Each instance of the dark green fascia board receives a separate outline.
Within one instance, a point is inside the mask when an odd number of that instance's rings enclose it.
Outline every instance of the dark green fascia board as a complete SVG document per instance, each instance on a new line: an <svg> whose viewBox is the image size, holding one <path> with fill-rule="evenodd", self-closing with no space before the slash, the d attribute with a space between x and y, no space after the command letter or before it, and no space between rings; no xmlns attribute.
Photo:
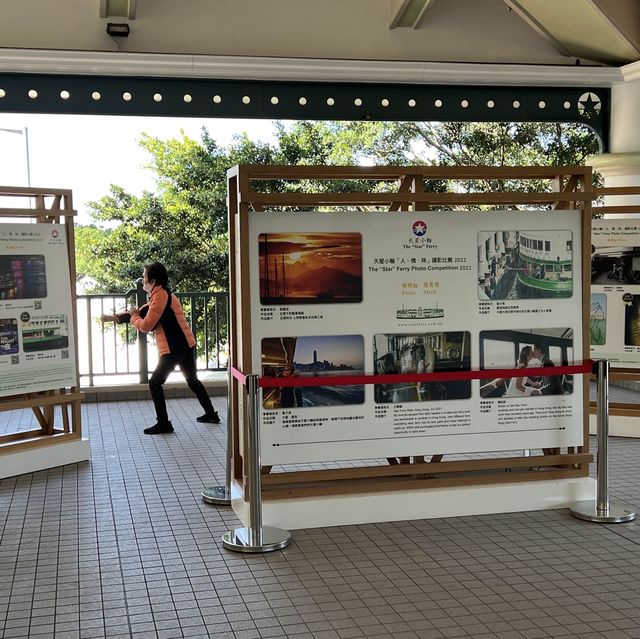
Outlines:
<svg viewBox="0 0 640 639"><path fill-rule="evenodd" d="M100 115L120 115L289 120L410 121L473 121L568 122L584 124L598 135L602 151L608 151L609 144L610 89L602 87L478 86L393 84L242 81L150 77L37 74L0 74L0 112Z"/></svg>

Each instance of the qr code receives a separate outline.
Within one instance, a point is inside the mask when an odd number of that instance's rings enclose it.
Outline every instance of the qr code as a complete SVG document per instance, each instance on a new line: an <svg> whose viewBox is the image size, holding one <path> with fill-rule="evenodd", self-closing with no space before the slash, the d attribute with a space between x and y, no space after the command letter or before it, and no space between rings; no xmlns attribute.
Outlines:
<svg viewBox="0 0 640 639"><path fill-rule="evenodd" d="M62 359L66 359L69 358L69 350L65 349L61 351L61 357Z"/></svg>
<svg viewBox="0 0 640 639"><path fill-rule="evenodd" d="M12 355L11 358L11 364L19 364L19 359L20 361L19 355Z"/></svg>
<svg viewBox="0 0 640 639"><path fill-rule="evenodd" d="M35 300L34 303L34 310L41 310L42 308L42 301L40 300Z"/></svg>

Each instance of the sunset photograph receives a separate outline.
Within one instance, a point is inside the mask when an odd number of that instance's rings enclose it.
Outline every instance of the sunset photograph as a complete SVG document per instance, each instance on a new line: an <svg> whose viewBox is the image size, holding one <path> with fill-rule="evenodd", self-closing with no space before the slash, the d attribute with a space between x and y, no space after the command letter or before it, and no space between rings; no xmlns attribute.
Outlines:
<svg viewBox="0 0 640 639"><path fill-rule="evenodd" d="M260 300L263 305L290 304L322 304L357 303L362 301L362 239L359 233L264 233L259 235L259 258Z"/></svg>

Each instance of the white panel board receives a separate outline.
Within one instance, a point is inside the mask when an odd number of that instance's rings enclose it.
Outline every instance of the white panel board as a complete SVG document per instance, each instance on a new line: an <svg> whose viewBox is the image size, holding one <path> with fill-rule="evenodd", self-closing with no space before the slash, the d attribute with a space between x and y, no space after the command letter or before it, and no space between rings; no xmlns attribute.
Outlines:
<svg viewBox="0 0 640 639"><path fill-rule="evenodd" d="M427 213L313 212L251 214L250 243L253 373L270 376L356 375L362 373L458 372L471 369L515 367L522 352L539 342L555 365L581 363L582 328L581 223L579 212L542 211L522 212L495 211L469 212L436 211ZM498 379L493 389L486 380L335 387L303 387L288 391L264 389L262 397L262 464L275 464L582 445L582 385L563 378L539 378L533 369L540 358L528 352L522 378Z"/></svg>

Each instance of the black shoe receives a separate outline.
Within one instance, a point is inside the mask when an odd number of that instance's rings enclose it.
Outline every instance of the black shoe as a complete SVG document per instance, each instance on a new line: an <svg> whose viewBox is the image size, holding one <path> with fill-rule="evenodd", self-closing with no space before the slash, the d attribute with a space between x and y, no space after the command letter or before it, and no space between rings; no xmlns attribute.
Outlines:
<svg viewBox="0 0 640 639"><path fill-rule="evenodd" d="M164 424L157 423L154 425L145 429L144 428L144 433L149 435L158 434L166 434L173 433L174 429L171 423L172 422L168 422Z"/></svg>
<svg viewBox="0 0 640 639"><path fill-rule="evenodd" d="M207 423L211 423L216 424L220 423L220 419L218 414L215 412L211 414L206 413L196 418L196 422Z"/></svg>

